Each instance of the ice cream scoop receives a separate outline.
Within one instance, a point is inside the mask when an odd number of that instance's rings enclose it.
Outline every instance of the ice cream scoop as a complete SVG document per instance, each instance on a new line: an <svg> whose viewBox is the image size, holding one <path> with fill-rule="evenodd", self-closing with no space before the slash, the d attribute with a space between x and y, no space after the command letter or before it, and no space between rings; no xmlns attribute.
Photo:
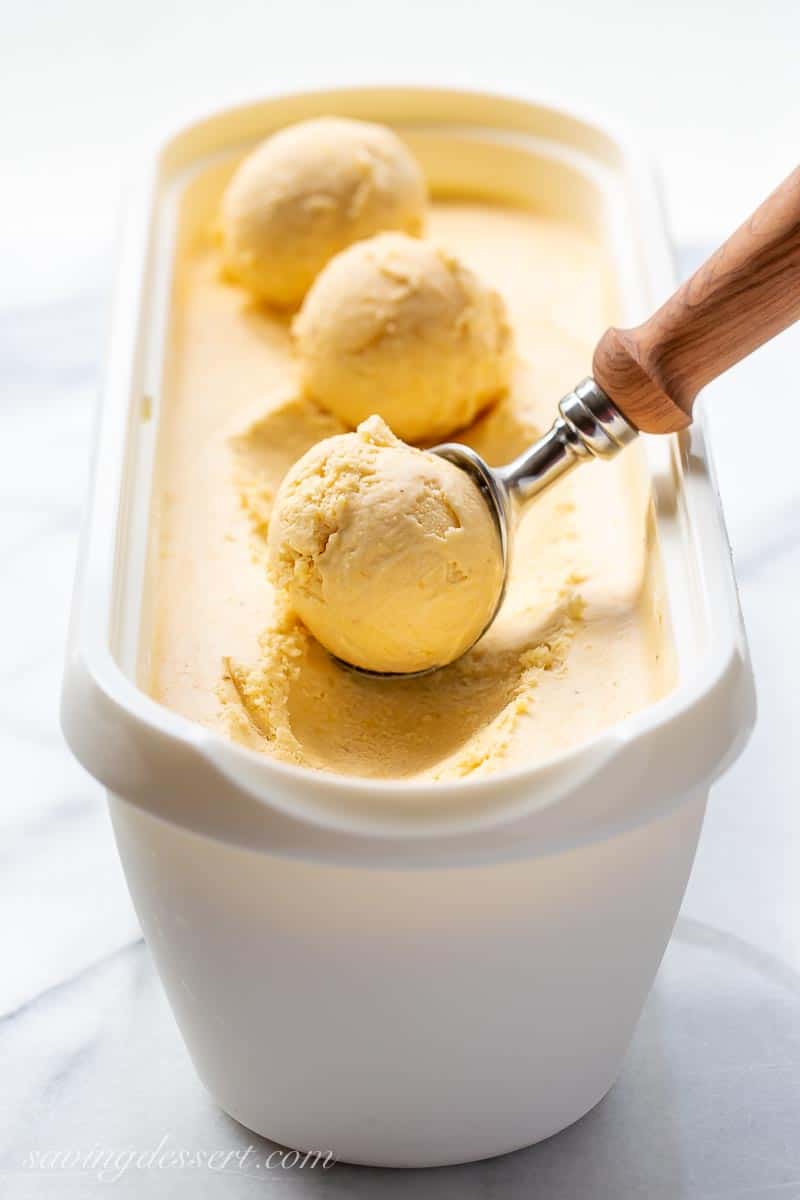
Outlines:
<svg viewBox="0 0 800 1200"><path fill-rule="evenodd" d="M608 329L599 341L593 357L593 377L585 379L559 403L560 414L549 432L510 464L494 470L472 449L456 442L439 446L433 452L461 468L482 492L497 529L507 576L513 529L518 512L540 492L579 463L598 458L612 458L641 432L663 434L679 432L691 423L693 403L700 389L800 317L800 171L798 167L735 233L642 325L628 330ZM478 639L493 621L502 600L502 585L496 604Z"/></svg>
<svg viewBox="0 0 800 1200"><path fill-rule="evenodd" d="M512 368L512 337L503 299L455 256L429 242L397 232L381 234L352 246L331 260L312 285L293 327L304 390L352 427L377 412L398 436L412 442L442 438L470 424L479 412L507 388Z"/></svg>
<svg viewBox="0 0 800 1200"><path fill-rule="evenodd" d="M474 642L493 615L504 584L504 555L492 514L470 477L441 457L410 447L395 437L381 419L374 415L353 432L328 438L312 447L289 471L279 489L269 527L269 568L272 579L312 634L337 658L370 673L417 674L458 657Z"/></svg>
<svg viewBox="0 0 800 1200"><path fill-rule="evenodd" d="M222 250L227 272L262 301L285 308L297 305L327 262L347 246L382 230L399 230L418 235L423 227L427 188L421 167L401 140L389 128L363 121L325 117L297 123L272 135L246 157L238 167L224 195L221 216Z"/></svg>

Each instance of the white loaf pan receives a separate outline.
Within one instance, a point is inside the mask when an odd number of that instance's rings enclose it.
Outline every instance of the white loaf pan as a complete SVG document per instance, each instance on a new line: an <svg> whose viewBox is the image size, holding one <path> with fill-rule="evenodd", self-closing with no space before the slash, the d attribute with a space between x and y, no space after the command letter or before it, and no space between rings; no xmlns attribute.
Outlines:
<svg viewBox="0 0 800 1200"><path fill-rule="evenodd" d="M754 719L754 694L728 547L701 419L681 438L644 439L679 665L679 684L669 696L575 749L536 766L491 778L451 783L389 783L332 777L272 762L162 708L135 683L143 607L150 486L156 445L178 196L194 172L295 120L331 112L394 124L422 154L435 187L523 199L601 227L612 249L626 320L640 319L675 286L660 206L643 165L614 134L559 108L466 92L388 88L306 94L257 102L192 123L163 143L148 165L124 244L109 364L98 424L93 490L83 541L64 685L63 726L73 753L107 787L120 853L142 925L197 1072L220 1105L246 1126L279 1142L356 1162L404 1166L446 1164L503 1153L554 1134L589 1110L612 1085L674 924L695 851L710 783L738 754Z"/></svg>

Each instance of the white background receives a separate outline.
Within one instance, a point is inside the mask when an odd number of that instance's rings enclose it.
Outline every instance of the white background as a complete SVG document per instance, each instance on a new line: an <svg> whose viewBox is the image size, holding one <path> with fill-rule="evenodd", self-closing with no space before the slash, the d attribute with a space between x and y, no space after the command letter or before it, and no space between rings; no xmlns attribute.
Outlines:
<svg viewBox="0 0 800 1200"><path fill-rule="evenodd" d="M444 0L140 0L2 0L3 28L0 50L0 103L3 155L0 197L0 297L10 302L89 288L105 278L122 164L132 145L176 116L235 97L331 82L419 82L473 86L570 99L626 121L662 170L674 233L681 243L707 241L735 224L793 166L800 140L800 4L795 0Z"/></svg>

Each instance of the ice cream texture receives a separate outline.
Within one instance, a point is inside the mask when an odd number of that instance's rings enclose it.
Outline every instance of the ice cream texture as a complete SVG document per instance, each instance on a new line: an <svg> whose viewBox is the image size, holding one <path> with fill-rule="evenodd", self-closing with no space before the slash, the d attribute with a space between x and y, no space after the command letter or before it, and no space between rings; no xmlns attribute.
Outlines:
<svg viewBox="0 0 800 1200"><path fill-rule="evenodd" d="M372 416L353 432L326 439L309 450L285 477L276 498L268 538L271 578L314 636L333 654L354 666L380 673L412 673L444 665L459 657L479 637L495 611L502 588L504 570L500 541L491 511L468 474L438 456L408 446L394 436L380 417Z"/></svg>
<svg viewBox="0 0 800 1200"><path fill-rule="evenodd" d="M377 411L401 439L414 442L444 437L469 425L480 411L509 387L512 365L512 337L503 299L452 253L428 241L397 233L383 233L353 246L331 260L310 289L294 325L303 386L307 392L351 427Z"/></svg>
<svg viewBox="0 0 800 1200"><path fill-rule="evenodd" d="M178 246L164 387L155 400L159 445L152 520L149 595L142 620L140 680L154 698L180 714L275 761L319 771L384 780L461 780L535 764L581 743L665 694L675 683L676 672L643 450L636 444L612 463L583 467L530 506L516 532L508 592L498 618L473 650L446 669L410 680L371 679L341 668L307 630L268 575L268 534L282 482L297 461L322 440L349 432L346 424L302 394L287 320L278 313L251 305L244 290L220 280L220 250L212 231L232 166L216 162L187 184L180 198ZM551 424L556 402L586 371L593 345L605 326L620 319L606 247L594 231L573 221L516 206L433 196L427 234L503 295L514 332L516 356L509 390L460 435L495 465L511 459Z"/></svg>
<svg viewBox="0 0 800 1200"><path fill-rule="evenodd" d="M283 308L297 305L327 261L350 244L384 230L401 230L414 235L422 230L426 199L425 181L419 165L398 137L387 127L361 121L327 117L298 123L272 135L243 160L226 189L222 203L223 256L228 274L246 286L259 299Z"/></svg>

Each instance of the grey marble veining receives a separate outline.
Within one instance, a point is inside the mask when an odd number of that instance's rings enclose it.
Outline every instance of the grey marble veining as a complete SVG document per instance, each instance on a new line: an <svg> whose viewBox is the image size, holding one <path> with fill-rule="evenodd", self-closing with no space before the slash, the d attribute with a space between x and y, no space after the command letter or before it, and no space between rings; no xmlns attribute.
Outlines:
<svg viewBox="0 0 800 1200"><path fill-rule="evenodd" d="M58 694L77 533L86 479L93 404L102 356L107 294L101 291L59 304L0 313L0 557L3 563L0 621L5 636L0 665L0 747L4 771L0 881L3 969L0 973L0 1190L7 1197L90 1197L112 1185L117 1196L252 1196L257 1185L288 1195L389 1197L409 1191L439 1200L523 1196L708 1200L715 1197L787 1200L800 1194L800 808L797 804L800 646L800 481L791 439L777 436L772 460L744 476L752 441L747 419L770 403L788 414L797 398L786 391L800 348L800 332L789 332L711 390L707 406L758 684L761 720L745 755L715 789L683 911L618 1085L601 1105L573 1128L540 1146L484 1164L411 1174L336 1166L324 1174L263 1168L270 1147L218 1111L197 1081L158 984L124 887L100 788L69 758L57 727ZM167 1169L127 1167L112 1184L94 1171L32 1168L34 1157L61 1149L148 1153L164 1141L187 1151L253 1151L244 1167Z"/></svg>

